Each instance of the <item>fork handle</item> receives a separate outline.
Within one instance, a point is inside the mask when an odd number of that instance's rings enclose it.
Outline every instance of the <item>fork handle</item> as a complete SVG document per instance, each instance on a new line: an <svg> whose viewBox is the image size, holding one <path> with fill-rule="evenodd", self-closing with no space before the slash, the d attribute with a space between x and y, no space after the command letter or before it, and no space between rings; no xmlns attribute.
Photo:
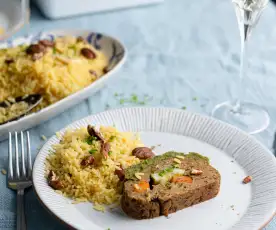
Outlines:
<svg viewBox="0 0 276 230"><path fill-rule="evenodd" d="M21 189L17 191L17 230L27 230L25 217L24 202L24 189Z"/></svg>

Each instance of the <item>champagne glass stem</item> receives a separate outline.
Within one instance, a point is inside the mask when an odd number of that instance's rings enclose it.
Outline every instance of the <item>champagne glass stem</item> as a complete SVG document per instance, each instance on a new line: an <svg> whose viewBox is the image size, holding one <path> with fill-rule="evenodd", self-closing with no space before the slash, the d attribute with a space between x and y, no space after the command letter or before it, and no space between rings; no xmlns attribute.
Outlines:
<svg viewBox="0 0 276 230"><path fill-rule="evenodd" d="M233 111L235 113L240 113L242 112L241 101L243 97L244 91L244 84L243 84L245 79L247 66L247 49L248 41L249 29L249 25L243 23L243 27L240 30L241 45L240 58L240 69L239 73L238 90L237 96L234 102ZM246 12L244 12L245 15L243 16L247 17Z"/></svg>
<svg viewBox="0 0 276 230"><path fill-rule="evenodd" d="M240 68L239 79L237 79L237 93L233 99L233 100L224 102L216 105L212 111L212 114L214 117L238 127L251 134L255 134L264 130L268 127L270 120L269 114L263 107L250 102L243 101L245 91L244 89L246 85L245 82L248 79L246 75L247 65L247 51L248 39L251 34L252 29L255 27L260 17L262 11L268 3L268 0L232 0L235 10L238 21L239 28L240 32L241 48L240 57Z"/></svg>

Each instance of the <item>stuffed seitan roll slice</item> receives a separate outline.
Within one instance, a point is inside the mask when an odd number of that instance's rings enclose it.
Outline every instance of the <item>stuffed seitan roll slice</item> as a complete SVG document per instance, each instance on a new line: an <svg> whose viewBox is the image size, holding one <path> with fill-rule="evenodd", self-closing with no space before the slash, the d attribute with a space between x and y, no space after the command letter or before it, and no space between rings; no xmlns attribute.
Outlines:
<svg viewBox="0 0 276 230"><path fill-rule="evenodd" d="M220 187L220 175L218 171L209 164L209 159L196 153L192 153L186 154L174 152L167 152L165 154L148 159L136 165L130 167L125 170L125 179L121 204L123 211L129 216L136 219L145 219L157 217L163 215L167 216L169 214L185 208L213 198L219 193Z"/></svg>

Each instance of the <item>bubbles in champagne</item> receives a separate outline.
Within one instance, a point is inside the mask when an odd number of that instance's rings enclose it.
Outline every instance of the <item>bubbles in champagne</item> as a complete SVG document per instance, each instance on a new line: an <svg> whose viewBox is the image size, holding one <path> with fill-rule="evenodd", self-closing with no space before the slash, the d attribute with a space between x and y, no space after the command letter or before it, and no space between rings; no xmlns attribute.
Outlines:
<svg viewBox="0 0 276 230"><path fill-rule="evenodd" d="M240 31L240 33L242 40L247 40L251 33L252 29L257 23L263 10L266 6L268 4L268 0L231 0L234 4L235 9Z"/></svg>
<svg viewBox="0 0 276 230"><path fill-rule="evenodd" d="M232 0L233 4L234 3L241 9L248 11L260 10L264 8L268 3L268 0Z"/></svg>

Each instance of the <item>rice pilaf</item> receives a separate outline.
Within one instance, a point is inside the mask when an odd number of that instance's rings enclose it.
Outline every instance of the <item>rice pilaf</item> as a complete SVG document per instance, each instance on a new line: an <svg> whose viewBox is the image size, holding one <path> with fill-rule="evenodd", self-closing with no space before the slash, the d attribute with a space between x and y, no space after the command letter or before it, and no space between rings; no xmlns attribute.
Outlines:
<svg viewBox="0 0 276 230"><path fill-rule="evenodd" d="M10 120L24 113L28 108L28 104L25 102L24 101L17 103L11 105L11 106L4 108L6 107L0 107L0 124L7 121L8 120Z"/></svg>
<svg viewBox="0 0 276 230"><path fill-rule="evenodd" d="M48 176L50 170L54 171L57 177L62 183L63 187L57 191L60 193L77 201L90 201L96 204L111 204L119 201L122 187L122 183L120 183L118 176L114 174L115 170L121 167L125 168L131 165L138 163L140 160L136 157L132 155L132 150L137 147L143 146L138 136L132 133L122 132L113 127L107 127L101 126L99 130L103 137L110 144L110 150L107 158L103 157L100 150L101 148L101 142L90 137L85 127L74 130L67 130L61 139L60 143L52 147L55 150L49 155L46 161L46 176ZM92 166L83 167L82 160L89 156L93 156L95 160L94 165Z"/></svg>
<svg viewBox="0 0 276 230"><path fill-rule="evenodd" d="M43 101L33 110L36 111L54 103L75 92L89 85L103 75L108 64L107 57L101 51L97 50L83 39L76 38L68 35L68 37L58 37L53 41L43 40L39 41L35 44L27 45L22 45L15 47L4 49L0 49L0 102L10 98L14 98L25 95L35 94L39 94L43 96Z"/></svg>

